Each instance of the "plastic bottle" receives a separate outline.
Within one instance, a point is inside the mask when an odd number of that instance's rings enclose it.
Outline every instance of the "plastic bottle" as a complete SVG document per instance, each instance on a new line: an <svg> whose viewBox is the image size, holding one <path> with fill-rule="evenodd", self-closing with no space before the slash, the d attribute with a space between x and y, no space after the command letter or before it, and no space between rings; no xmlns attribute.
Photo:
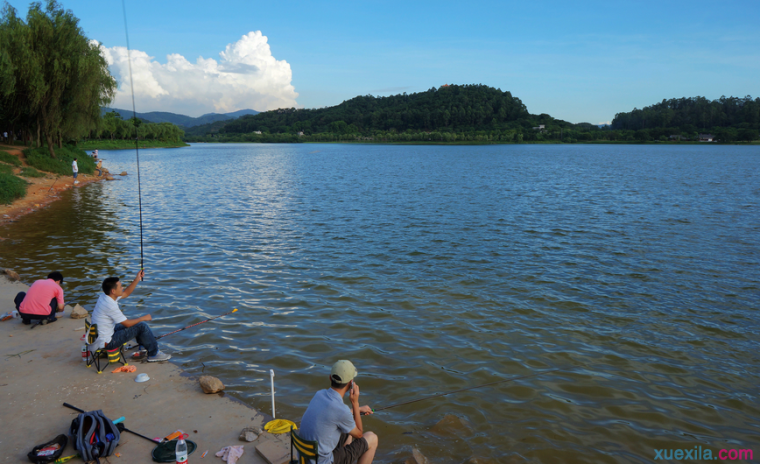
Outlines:
<svg viewBox="0 0 760 464"><path fill-rule="evenodd" d="M176 464L187 464L188 460L188 450L187 445L184 439L180 437L177 443L175 451L176 455Z"/></svg>
<svg viewBox="0 0 760 464"><path fill-rule="evenodd" d="M86 363L88 360L88 351L87 346L86 344L82 346L81 352L82 360Z"/></svg>

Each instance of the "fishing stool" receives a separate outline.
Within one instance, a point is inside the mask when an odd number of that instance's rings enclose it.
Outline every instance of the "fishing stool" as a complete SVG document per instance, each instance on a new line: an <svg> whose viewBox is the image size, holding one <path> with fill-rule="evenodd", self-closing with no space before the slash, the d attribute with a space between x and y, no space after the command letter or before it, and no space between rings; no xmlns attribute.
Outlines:
<svg viewBox="0 0 760 464"><path fill-rule="evenodd" d="M291 457L290 464L310 464L313 460L316 464L318 456L318 442L305 440L298 436L293 426L291 426ZM293 450L295 447L299 460L293 459Z"/></svg>
<svg viewBox="0 0 760 464"><path fill-rule="evenodd" d="M85 319L86 341L85 346L87 350L86 364L88 368L94 364L95 364L98 374L102 373L101 360L101 355L106 354L108 359L108 364L120 362L123 365L128 365L123 349L126 343L116 348L109 350L102 348L97 348L93 351L91 348L98 338L97 324L92 324Z"/></svg>

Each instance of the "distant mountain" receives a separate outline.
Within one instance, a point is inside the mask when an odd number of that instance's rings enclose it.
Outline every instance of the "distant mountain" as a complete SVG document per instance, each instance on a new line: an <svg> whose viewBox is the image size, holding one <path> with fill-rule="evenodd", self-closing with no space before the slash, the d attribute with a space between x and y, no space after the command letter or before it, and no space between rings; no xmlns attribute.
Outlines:
<svg viewBox="0 0 760 464"><path fill-rule="evenodd" d="M260 112L250 109L246 109L224 114L212 113L205 114L199 117L193 117L167 112L157 112L137 113L137 117L155 123L168 122L183 127L188 128L200 125L221 121L233 120L245 115L255 115ZM126 110L114 108L101 108L102 114L113 111L119 113L123 119L130 119L134 113L130 110Z"/></svg>

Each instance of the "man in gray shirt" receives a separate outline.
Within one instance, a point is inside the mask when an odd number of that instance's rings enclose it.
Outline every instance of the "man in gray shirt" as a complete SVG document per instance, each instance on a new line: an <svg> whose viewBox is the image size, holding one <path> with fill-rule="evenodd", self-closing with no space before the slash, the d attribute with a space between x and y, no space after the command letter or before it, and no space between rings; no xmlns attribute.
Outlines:
<svg viewBox="0 0 760 464"><path fill-rule="evenodd" d="M372 414L372 409L368 406L359 407L359 387L353 380L358 373L356 369L350 361L340 360L333 365L330 376L331 388L318 391L311 401L302 419L299 435L304 439L318 442L319 455L317 464L352 464L358 460L358 464L368 464L372 463L378 444L378 437L372 432L363 432L361 414ZM350 391L351 410L343 402L343 396Z"/></svg>

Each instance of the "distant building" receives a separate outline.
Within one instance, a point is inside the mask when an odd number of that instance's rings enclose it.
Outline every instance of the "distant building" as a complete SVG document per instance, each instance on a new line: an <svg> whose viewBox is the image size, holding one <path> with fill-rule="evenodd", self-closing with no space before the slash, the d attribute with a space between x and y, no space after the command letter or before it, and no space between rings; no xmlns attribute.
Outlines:
<svg viewBox="0 0 760 464"><path fill-rule="evenodd" d="M302 131L300 131L296 134L299 136L303 136L304 134L304 132Z"/></svg>
<svg viewBox="0 0 760 464"><path fill-rule="evenodd" d="M682 137L681 135L670 135L669 138L670 140L674 140L679 141L683 138Z"/></svg>
<svg viewBox="0 0 760 464"><path fill-rule="evenodd" d="M714 135L712 134L701 134L700 132L699 137L699 142L714 142Z"/></svg>
<svg viewBox="0 0 760 464"><path fill-rule="evenodd" d="M533 127L534 130L545 130L545 125L542 124L537 127Z"/></svg>
<svg viewBox="0 0 760 464"><path fill-rule="evenodd" d="M259 135L263 133L260 131L253 131L254 134L259 134Z"/></svg>

